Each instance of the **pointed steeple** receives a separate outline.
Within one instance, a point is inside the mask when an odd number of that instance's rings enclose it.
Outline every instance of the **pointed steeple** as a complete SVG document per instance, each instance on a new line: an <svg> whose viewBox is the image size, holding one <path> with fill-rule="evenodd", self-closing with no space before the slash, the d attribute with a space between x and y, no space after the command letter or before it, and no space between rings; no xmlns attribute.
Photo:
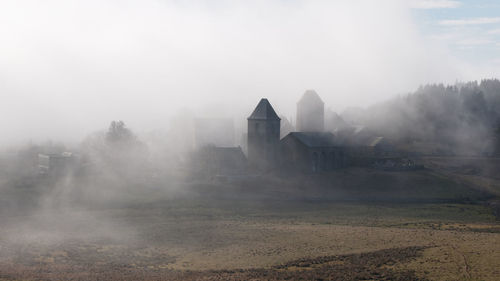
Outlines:
<svg viewBox="0 0 500 281"><path fill-rule="evenodd" d="M263 98L262 98L257 106L254 110L252 114L248 118L248 120L281 120L276 113L271 105L267 99Z"/></svg>

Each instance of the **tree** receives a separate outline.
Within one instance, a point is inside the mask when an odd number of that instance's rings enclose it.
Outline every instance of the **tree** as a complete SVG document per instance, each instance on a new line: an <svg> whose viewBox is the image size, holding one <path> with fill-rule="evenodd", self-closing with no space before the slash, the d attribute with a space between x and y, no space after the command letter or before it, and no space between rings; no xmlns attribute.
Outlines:
<svg viewBox="0 0 500 281"><path fill-rule="evenodd" d="M135 141L136 139L135 135L133 134L131 130L128 129L123 121L119 120L117 121L112 121L106 134L106 140L110 142L128 142Z"/></svg>

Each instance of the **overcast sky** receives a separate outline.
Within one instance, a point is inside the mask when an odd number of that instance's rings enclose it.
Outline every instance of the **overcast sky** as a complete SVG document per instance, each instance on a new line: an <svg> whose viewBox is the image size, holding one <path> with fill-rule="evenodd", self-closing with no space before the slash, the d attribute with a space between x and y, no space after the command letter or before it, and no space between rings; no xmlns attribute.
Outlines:
<svg viewBox="0 0 500 281"><path fill-rule="evenodd" d="M122 119L134 130L143 132L168 127L169 117L182 110L189 110L199 117L234 117L238 123L251 112L261 97L268 97L278 113L294 117L296 102L306 89L315 89L329 107L337 111L353 106L366 106L415 89L422 83L448 82L500 77L500 1L402 0L365 0L328 1L274 0L251 1L153 0L129 1L120 0L50 1L1 0L0 9L0 144L16 141L56 139L76 141L93 131L106 127L112 119Z"/></svg>

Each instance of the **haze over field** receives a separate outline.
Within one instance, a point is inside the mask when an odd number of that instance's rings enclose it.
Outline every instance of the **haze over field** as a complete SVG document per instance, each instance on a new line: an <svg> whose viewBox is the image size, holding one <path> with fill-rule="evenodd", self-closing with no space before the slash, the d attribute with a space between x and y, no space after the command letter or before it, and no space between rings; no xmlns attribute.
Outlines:
<svg viewBox="0 0 500 281"><path fill-rule="evenodd" d="M261 97L269 98L279 113L288 116L294 115L295 102L306 89L315 88L328 106L337 111L352 106L366 106L402 93L407 93L426 83L449 83L498 76L498 37L495 32L498 28L498 18L488 15L499 8L491 1L391 1L169 1L11 1L0 2L0 117L1 144L9 144L19 141L54 139L77 142L91 132L104 127L110 120L123 119L139 132L168 128L170 117L186 109L202 117L221 117L246 118ZM478 26L485 26L482 38L473 38ZM465 8L475 13L463 14Z"/></svg>
<svg viewBox="0 0 500 281"><path fill-rule="evenodd" d="M0 0L0 280L469 280L497 280L500 275L500 24L500 0L265 0Z"/></svg>

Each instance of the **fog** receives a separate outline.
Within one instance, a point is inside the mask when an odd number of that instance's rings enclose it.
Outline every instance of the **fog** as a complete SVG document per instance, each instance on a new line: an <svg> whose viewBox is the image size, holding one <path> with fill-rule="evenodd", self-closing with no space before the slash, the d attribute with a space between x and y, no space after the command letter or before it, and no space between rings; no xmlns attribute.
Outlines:
<svg viewBox="0 0 500 281"><path fill-rule="evenodd" d="M338 112L350 106L367 106L381 100L414 90L421 84L437 82L451 83L457 80L482 78L482 74L452 56L442 42L430 40L421 34L414 21L409 2L404 1L170 1L1 1L0 6L0 118L1 145L32 141L38 142L50 139L77 143L90 133L105 128L111 120L122 119L139 133L168 129L172 116L189 110L195 117L234 118L237 125L245 120L261 97L268 97L279 114L293 117L297 100L306 89L314 88L329 107Z"/></svg>
<svg viewBox="0 0 500 281"><path fill-rule="evenodd" d="M316 248L327 249L325 255L363 252L343 241L349 241L362 248L370 243L370 251L386 247L398 236L391 228L389 238L372 247L372 229L346 239L329 227L355 225L380 229L390 225L402 229L418 218L437 224L433 214L451 223L443 212L465 213L462 204L474 206L474 215L489 223L500 214L497 186L500 149L500 83L497 69L457 58L444 40L427 35L416 18L415 10L459 5L458 1L354 0L329 1L243 0L154 0L130 1L4 0L0 2L0 278L30 280L141 280L163 280L175 275L152 278L156 274L192 274L201 269L256 268L315 254ZM405 205L423 212L405 218ZM399 267L391 260L390 266L375 263L385 270ZM466 183L465 176L475 177L478 183ZM308 240L317 234L320 247ZM390 212L390 220L383 222L383 212ZM315 225L329 232L324 238ZM305 240L302 247L294 236ZM289 251L278 243L288 243Z"/></svg>

